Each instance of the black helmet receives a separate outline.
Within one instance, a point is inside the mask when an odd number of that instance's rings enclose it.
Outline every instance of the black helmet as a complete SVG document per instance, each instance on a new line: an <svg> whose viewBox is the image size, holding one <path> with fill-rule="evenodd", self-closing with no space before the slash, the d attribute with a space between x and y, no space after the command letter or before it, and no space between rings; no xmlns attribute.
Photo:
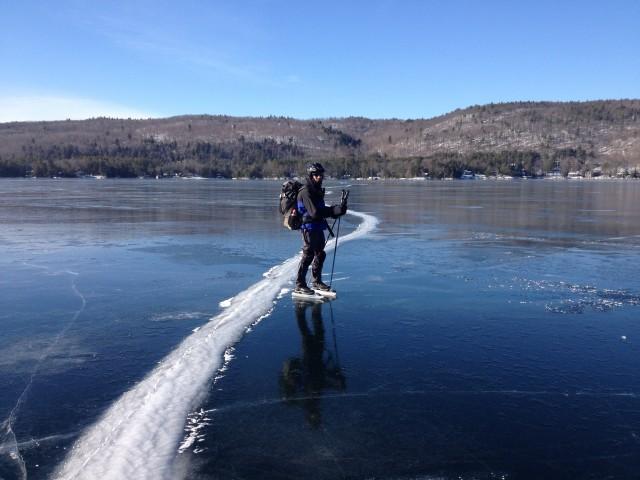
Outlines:
<svg viewBox="0 0 640 480"><path fill-rule="evenodd" d="M307 172L309 176L314 175L324 175L325 169L320 163L316 162L315 163L311 163L307 165Z"/></svg>

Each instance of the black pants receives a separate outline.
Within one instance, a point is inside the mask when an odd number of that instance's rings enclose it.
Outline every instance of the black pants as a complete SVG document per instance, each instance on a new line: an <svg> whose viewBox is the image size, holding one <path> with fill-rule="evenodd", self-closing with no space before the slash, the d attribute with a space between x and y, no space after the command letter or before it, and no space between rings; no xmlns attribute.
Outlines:
<svg viewBox="0 0 640 480"><path fill-rule="evenodd" d="M296 282L296 286L306 285L306 277L309 266L311 266L312 278L312 282L321 281L323 264L326 256L324 249L325 243L325 238L323 230L302 230L303 242L303 251Z"/></svg>

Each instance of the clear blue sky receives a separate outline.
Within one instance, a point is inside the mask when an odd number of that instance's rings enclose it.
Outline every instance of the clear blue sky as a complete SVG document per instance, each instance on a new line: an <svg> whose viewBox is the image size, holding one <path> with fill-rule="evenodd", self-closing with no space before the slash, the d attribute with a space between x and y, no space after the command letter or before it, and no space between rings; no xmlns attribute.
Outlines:
<svg viewBox="0 0 640 480"><path fill-rule="evenodd" d="M66 1L0 0L0 121L81 118L101 115L142 117L186 114L281 115L303 118L362 116L373 118L427 118L475 104L527 100L575 100L640 98L640 0L560 1L457 1L379 0L357 1L258 1Z"/></svg>

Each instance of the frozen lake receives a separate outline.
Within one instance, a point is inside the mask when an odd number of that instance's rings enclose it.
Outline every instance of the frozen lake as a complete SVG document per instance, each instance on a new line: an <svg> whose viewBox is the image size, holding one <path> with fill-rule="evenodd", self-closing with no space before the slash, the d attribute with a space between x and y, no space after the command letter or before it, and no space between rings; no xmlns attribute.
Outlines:
<svg viewBox="0 0 640 480"><path fill-rule="evenodd" d="M283 478L443 479L634 478L640 470L640 381L637 370L640 347L640 278L640 183L623 181L403 182L354 184L326 181L327 201L337 201L343 188L351 189L350 206L357 214L344 217L333 282L340 295L336 301L313 306L293 303L288 293L301 244L299 233L284 230L276 207L280 182L192 180L0 180L0 243L2 247L0 286L0 479L43 478ZM327 281L333 256L330 252L325 267Z"/></svg>

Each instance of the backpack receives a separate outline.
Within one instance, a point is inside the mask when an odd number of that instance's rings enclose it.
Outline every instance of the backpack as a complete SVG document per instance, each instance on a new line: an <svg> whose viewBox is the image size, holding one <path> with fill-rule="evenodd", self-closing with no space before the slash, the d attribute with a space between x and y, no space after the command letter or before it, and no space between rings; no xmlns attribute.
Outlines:
<svg viewBox="0 0 640 480"><path fill-rule="evenodd" d="M302 215L298 212L297 205L297 198L298 192L305 186L296 180L289 180L282 184L279 200L279 211L284 217L283 225L290 230L300 230L302 223Z"/></svg>

